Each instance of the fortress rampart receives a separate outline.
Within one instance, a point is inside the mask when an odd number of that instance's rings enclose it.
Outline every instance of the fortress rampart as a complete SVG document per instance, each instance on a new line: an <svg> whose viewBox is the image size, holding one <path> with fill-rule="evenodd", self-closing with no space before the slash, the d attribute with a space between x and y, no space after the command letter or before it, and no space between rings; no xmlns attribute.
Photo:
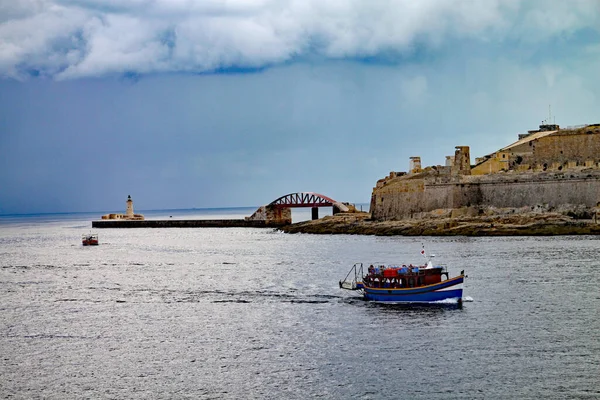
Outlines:
<svg viewBox="0 0 600 400"><path fill-rule="evenodd" d="M557 163L562 164L571 162L575 166L584 166L587 161L587 166L597 166L600 161L600 140L598 140L598 134L590 129L590 133L576 134L567 133L563 134L559 132L557 134L545 137L535 143L533 163L537 165L542 165L545 163Z"/></svg>
<svg viewBox="0 0 600 400"><path fill-rule="evenodd" d="M542 206L545 210L567 206L591 209L600 207L600 127L589 126L575 131L531 131L517 142L479 160L474 166L470 165L469 147L457 145L455 157L447 157L453 161L450 166L434 166L409 173L393 172L387 177L378 181L371 198L371 213L373 219L379 221L418 218L425 213L443 213L449 210L467 207L488 207L521 209Z"/></svg>

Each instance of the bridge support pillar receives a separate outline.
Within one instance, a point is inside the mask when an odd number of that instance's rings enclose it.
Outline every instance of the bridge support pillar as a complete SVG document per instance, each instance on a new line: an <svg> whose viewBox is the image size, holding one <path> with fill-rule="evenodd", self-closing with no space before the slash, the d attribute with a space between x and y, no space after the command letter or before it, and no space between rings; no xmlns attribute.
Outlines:
<svg viewBox="0 0 600 400"><path fill-rule="evenodd" d="M319 219L319 211L318 207L314 207L311 209L312 213L312 220L316 220Z"/></svg>
<svg viewBox="0 0 600 400"><path fill-rule="evenodd" d="M251 221L259 220L257 221L265 221L265 226L278 226L287 225L292 223L292 214L290 208L278 208L267 206L260 206L255 213L251 216L244 219Z"/></svg>
<svg viewBox="0 0 600 400"><path fill-rule="evenodd" d="M267 225L273 224L274 225L286 225L292 223L292 213L290 208L284 208L280 209L274 208L267 211Z"/></svg>

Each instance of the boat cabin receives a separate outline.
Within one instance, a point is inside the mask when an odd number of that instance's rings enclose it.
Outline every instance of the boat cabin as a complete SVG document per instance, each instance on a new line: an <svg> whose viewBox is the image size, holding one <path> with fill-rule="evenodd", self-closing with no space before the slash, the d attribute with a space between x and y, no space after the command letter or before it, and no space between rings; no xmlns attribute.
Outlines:
<svg viewBox="0 0 600 400"><path fill-rule="evenodd" d="M367 275L363 276L363 284L368 287L377 288L410 288L423 286L440 283L443 276L448 280L448 274L443 267L430 265L420 266L407 265L400 266L369 266Z"/></svg>

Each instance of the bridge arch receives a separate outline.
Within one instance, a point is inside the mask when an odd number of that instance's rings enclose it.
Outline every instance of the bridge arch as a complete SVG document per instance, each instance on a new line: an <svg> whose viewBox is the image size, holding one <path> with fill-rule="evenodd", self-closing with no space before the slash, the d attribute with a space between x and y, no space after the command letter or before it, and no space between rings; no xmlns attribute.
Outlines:
<svg viewBox="0 0 600 400"><path fill-rule="evenodd" d="M278 226L292 224L292 215L291 208L297 208L301 207L312 208L312 219L318 219L318 207L333 207L333 213L342 212L347 212L351 209L345 204L337 201L327 196L312 192L298 192L284 195L276 199L267 205L259 207L250 217L246 217L246 220L261 220L266 221L266 226Z"/></svg>
<svg viewBox="0 0 600 400"><path fill-rule="evenodd" d="M299 192L297 193L292 193L282 196L268 204L269 207L276 208L286 208L309 207L313 208L318 207L322 207L335 206L341 209L348 208L342 203L321 194L312 192Z"/></svg>

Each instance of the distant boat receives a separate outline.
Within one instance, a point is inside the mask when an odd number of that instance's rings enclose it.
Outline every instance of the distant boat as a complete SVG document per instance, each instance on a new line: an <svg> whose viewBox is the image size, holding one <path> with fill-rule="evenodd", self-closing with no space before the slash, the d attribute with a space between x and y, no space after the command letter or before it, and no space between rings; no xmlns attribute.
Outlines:
<svg viewBox="0 0 600 400"><path fill-rule="evenodd" d="M400 266L370 265L367 274L363 275L363 263L354 264L345 279L340 281L339 285L342 289L362 291L364 298L371 301L397 303L422 303L451 302L462 303L464 275L464 270L457 276L450 278L446 269L441 266L434 266L430 260L423 266L404 265Z"/></svg>
<svg viewBox="0 0 600 400"><path fill-rule="evenodd" d="M97 245L99 244L98 238L98 234L86 234L82 235L82 245L84 246Z"/></svg>

